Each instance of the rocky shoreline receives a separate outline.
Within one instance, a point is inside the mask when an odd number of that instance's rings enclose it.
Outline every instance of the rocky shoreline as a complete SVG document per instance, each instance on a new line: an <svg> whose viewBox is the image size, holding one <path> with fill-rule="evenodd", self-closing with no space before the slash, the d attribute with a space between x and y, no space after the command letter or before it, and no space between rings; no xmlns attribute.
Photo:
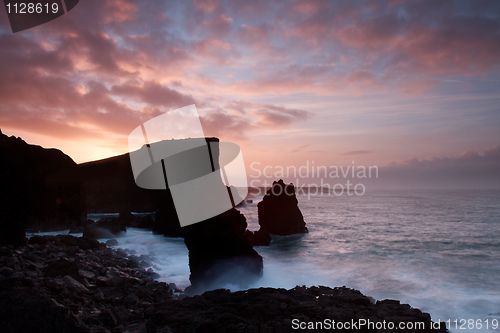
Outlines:
<svg viewBox="0 0 500 333"><path fill-rule="evenodd" d="M302 331L296 329L298 321L305 323L328 320L350 322L362 319L374 322L426 322L426 329L417 332L447 332L444 328L432 331L430 315L394 300L374 301L357 291L344 287L337 288L321 287L297 287L291 290L267 288L253 289L233 293L223 289L206 292L201 295L189 296L171 284L156 281L156 273L143 267L150 266L146 258L131 255L121 250L114 250L91 238L60 235L60 236L32 236L27 244L19 247L8 246L0 247L0 332L7 332L283 332ZM345 330L352 332L391 332L363 327L357 330ZM396 332L415 332L418 330L399 330Z"/></svg>

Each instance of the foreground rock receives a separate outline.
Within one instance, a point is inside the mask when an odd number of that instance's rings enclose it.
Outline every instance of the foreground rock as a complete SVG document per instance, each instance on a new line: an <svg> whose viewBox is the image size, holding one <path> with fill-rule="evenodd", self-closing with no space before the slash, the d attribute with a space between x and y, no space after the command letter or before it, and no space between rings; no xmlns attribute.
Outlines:
<svg viewBox="0 0 500 333"><path fill-rule="evenodd" d="M58 230L75 226L84 221L85 215L85 203L82 185L71 176L77 167L76 163L68 156L56 149L45 149L39 146L26 144L21 138L8 137L0 131L0 153L1 157L0 172L0 244L21 244L25 242L25 229L29 228L37 230Z"/></svg>
<svg viewBox="0 0 500 333"><path fill-rule="evenodd" d="M217 332L293 332L298 320L305 322L332 320L346 322L369 319L373 322L425 322L426 330L398 330L398 332L445 332L445 330L430 330L430 316L397 301L386 300L374 304L358 291L346 288L310 287L297 287L291 290L266 288L254 289L232 293L226 290L211 291L198 296L188 297L178 293L174 284L169 285L154 280L155 273L140 267L149 265L138 258L106 247L95 240L83 237L63 236L35 236L30 239L29 244L15 249L11 247L0 247L0 332ZM358 332L389 332L389 330L359 329Z"/></svg>
<svg viewBox="0 0 500 333"><path fill-rule="evenodd" d="M145 313L152 313L152 305L172 298L173 292L167 284L155 281L156 274L143 268L150 265L133 256L124 257L126 253L108 248L103 244L91 238L67 236L35 236L30 239L28 244L16 249L4 247L0 250L0 332L75 332L81 329L105 328L103 332L113 329L120 331L127 329L137 332L146 332L146 323L154 330L165 329L145 320Z"/></svg>
<svg viewBox="0 0 500 333"><path fill-rule="evenodd" d="M252 248L245 235L247 225L245 216L234 208L226 212L210 219L183 228L184 241L189 251L190 280L195 292L218 288L230 284L243 288L247 287L261 277L263 269L262 257Z"/></svg>
<svg viewBox="0 0 500 333"><path fill-rule="evenodd" d="M446 332L445 327L433 329L430 315L393 300L386 300L374 303L358 291L344 287L336 288L322 287L296 287L291 290L267 288L252 289L233 293L227 290L206 291L203 295L159 304L153 318L155 322L169 325L173 332L295 332L313 332L320 331L321 325L312 329L317 322L342 323L365 323L366 325L351 326L351 329L335 329L335 331L348 332ZM420 330L408 329L389 329L389 326L399 327L402 322L409 326L421 322L424 328ZM368 321L378 326L368 327ZM187 316L192 321L186 322ZM332 330L326 326L322 328ZM193 312L188 315L189 309Z"/></svg>

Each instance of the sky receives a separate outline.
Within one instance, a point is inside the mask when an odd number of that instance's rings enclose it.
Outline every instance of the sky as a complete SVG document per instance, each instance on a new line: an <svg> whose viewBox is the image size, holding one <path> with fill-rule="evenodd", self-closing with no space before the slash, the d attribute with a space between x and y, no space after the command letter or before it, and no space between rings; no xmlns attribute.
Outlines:
<svg viewBox="0 0 500 333"><path fill-rule="evenodd" d="M29 143L61 149L79 163L127 153L127 136L143 122L180 107L196 104L205 135L240 144L249 176L256 178L264 167L337 166L379 166L381 183L405 187L442 186L460 188L500 187L500 1L305 1L225 1L219 0L179 1L82 0L73 10L49 23L13 34L5 10L0 9L0 127L4 134L19 136Z"/></svg>

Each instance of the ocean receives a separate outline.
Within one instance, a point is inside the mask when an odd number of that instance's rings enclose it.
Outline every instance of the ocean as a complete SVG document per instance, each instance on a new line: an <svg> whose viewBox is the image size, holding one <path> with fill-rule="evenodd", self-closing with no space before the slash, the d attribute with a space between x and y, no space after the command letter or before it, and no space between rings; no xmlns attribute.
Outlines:
<svg viewBox="0 0 500 333"><path fill-rule="evenodd" d="M451 332L500 332L500 190L431 190L427 191L371 190L361 196L344 194L340 196L324 194L314 196L298 195L299 205L309 230L308 234L289 236L274 236L270 247L255 247L265 260L263 277L251 287L293 288L297 285L345 286L356 289L377 300L396 299L429 313L434 321L446 321ZM124 237L117 238L119 247L146 257L154 264L153 268L162 276L158 280L175 283L182 289L189 285L188 253L182 239L163 237L144 230L130 228ZM246 216L249 230L258 230L257 203L250 203L238 209Z"/></svg>

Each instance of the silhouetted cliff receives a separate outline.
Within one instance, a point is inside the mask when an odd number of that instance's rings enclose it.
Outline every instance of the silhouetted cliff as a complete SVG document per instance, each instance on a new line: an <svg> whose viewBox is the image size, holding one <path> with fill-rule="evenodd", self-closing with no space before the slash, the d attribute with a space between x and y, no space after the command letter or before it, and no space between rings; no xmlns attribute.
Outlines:
<svg viewBox="0 0 500 333"><path fill-rule="evenodd" d="M9 137L0 132L0 189L0 244L17 244L25 242L25 228L49 230L65 229L80 224L85 218L85 201L81 184L76 178L69 176L75 172L77 165L70 157L56 149L45 149L39 146L28 144L20 138L13 136Z"/></svg>
<svg viewBox="0 0 500 333"><path fill-rule="evenodd" d="M137 186L131 166L130 155L127 153L122 155L116 156L101 160L84 163L79 165L79 177L83 180L86 196L87 205L89 213L105 213L118 212L124 216L132 212L156 212L152 230L156 233L174 237L182 236L181 228L169 189L145 189ZM218 138L206 138L207 141L219 142Z"/></svg>
<svg viewBox="0 0 500 333"><path fill-rule="evenodd" d="M129 154L124 154L100 160L79 164L79 176L83 181L86 197L88 213L105 213L129 211L142 212L149 212L157 210L157 196L162 191L145 189L138 187L135 182L132 171Z"/></svg>

